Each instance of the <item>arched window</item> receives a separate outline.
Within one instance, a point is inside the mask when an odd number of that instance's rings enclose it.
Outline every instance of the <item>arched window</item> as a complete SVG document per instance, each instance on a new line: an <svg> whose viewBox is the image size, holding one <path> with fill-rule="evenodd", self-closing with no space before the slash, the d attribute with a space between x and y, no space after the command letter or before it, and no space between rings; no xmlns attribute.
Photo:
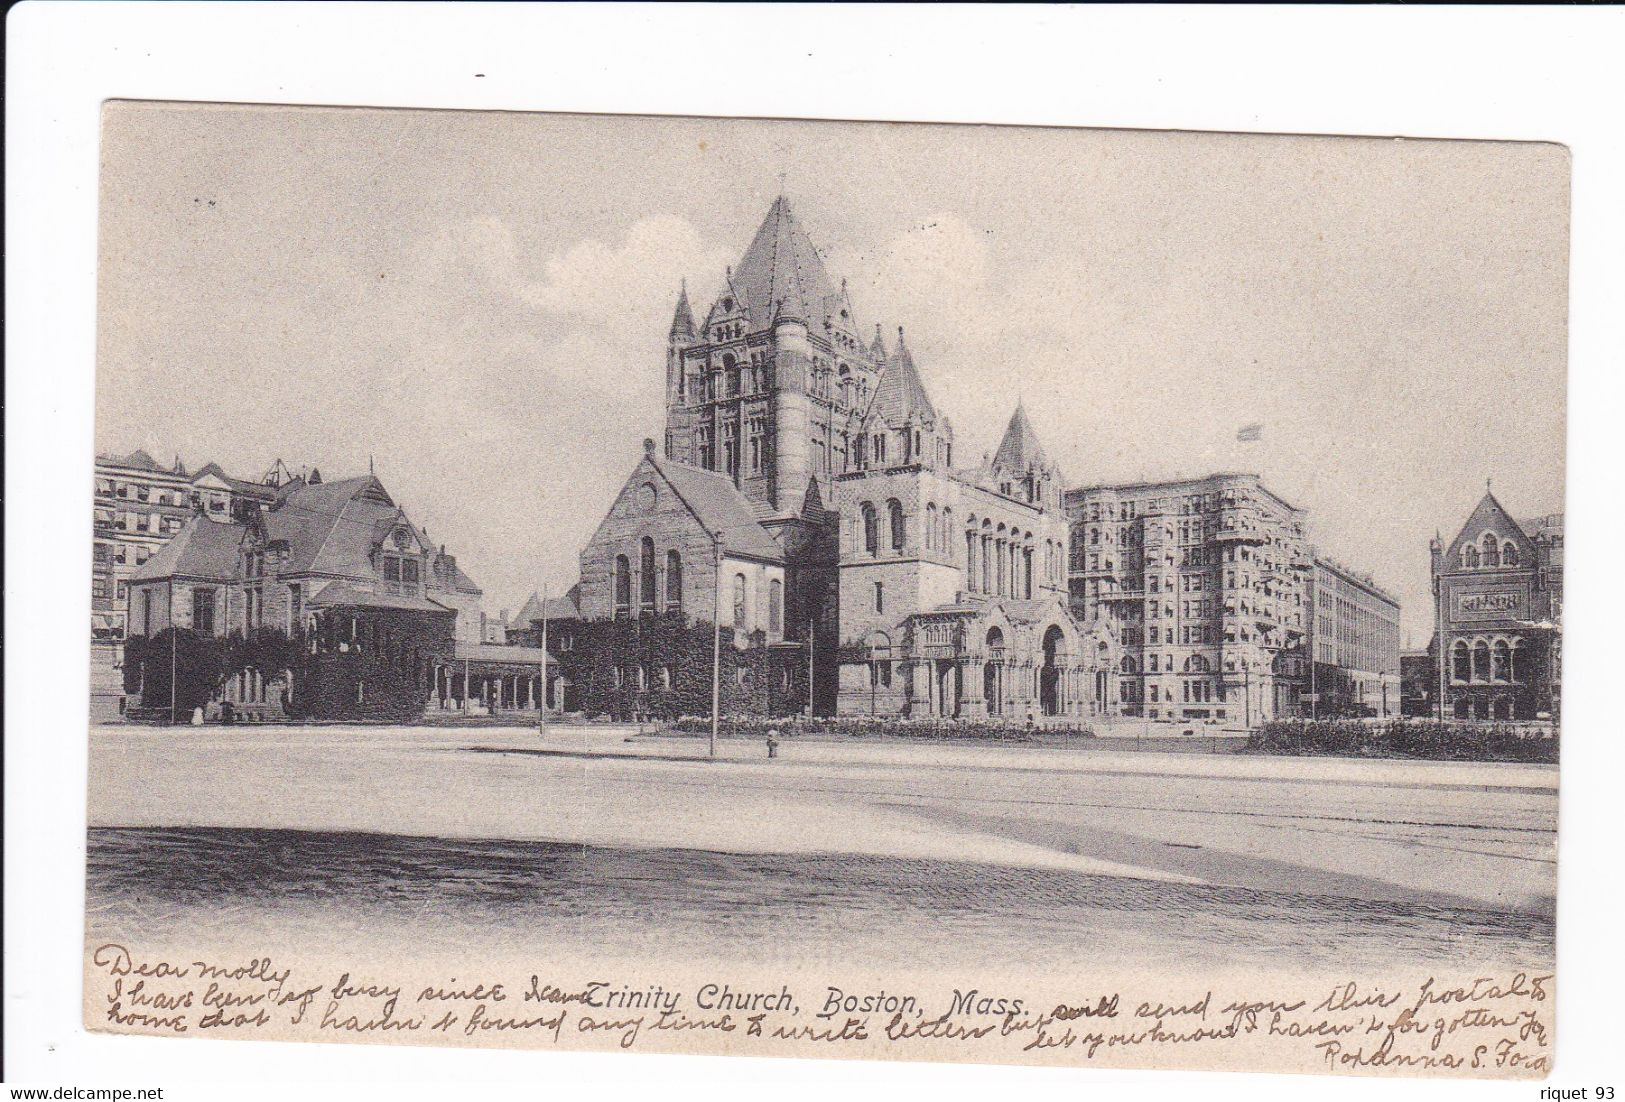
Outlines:
<svg viewBox="0 0 1625 1102"><path fill-rule="evenodd" d="M863 542L864 550L872 556L878 552L878 535L876 509L871 502L863 502L861 507L863 530Z"/></svg>
<svg viewBox="0 0 1625 1102"><path fill-rule="evenodd" d="M1487 642L1481 640L1473 647L1473 681L1488 681L1490 677L1490 649Z"/></svg>
<svg viewBox="0 0 1625 1102"><path fill-rule="evenodd" d="M614 614L618 617L623 617L629 614L631 589L630 566L628 558L624 555L618 555L615 561L614 584Z"/></svg>
<svg viewBox="0 0 1625 1102"><path fill-rule="evenodd" d="M1499 546L1500 541L1494 533L1486 533L1482 539L1482 565L1486 567L1496 567L1500 565Z"/></svg>
<svg viewBox="0 0 1625 1102"><path fill-rule="evenodd" d="M1462 567L1469 569L1475 569L1479 567L1480 563L1479 551L1475 545L1469 544L1462 549Z"/></svg>
<svg viewBox="0 0 1625 1102"><path fill-rule="evenodd" d="M938 519L937 506L933 503L928 503L926 511L926 521L924 529L924 541L926 550L935 550L938 536L937 525Z"/></svg>
<svg viewBox="0 0 1625 1102"><path fill-rule="evenodd" d="M1508 644L1505 640L1497 640L1494 644L1492 650L1492 666L1491 670L1492 680L1500 682L1507 682L1511 680L1511 653Z"/></svg>
<svg viewBox="0 0 1625 1102"><path fill-rule="evenodd" d="M953 516L951 507L943 506L939 543L939 549L945 553L951 563L955 555Z"/></svg>
<svg viewBox="0 0 1625 1102"><path fill-rule="evenodd" d="M974 592L978 591L977 578L976 552L978 537L973 527L965 532L965 566L967 586L968 591Z"/></svg>
<svg viewBox="0 0 1625 1102"><path fill-rule="evenodd" d="M733 616L732 623L737 632L746 628L746 579L742 573L735 575L733 586Z"/></svg>
<svg viewBox="0 0 1625 1102"><path fill-rule="evenodd" d="M1135 659L1131 656L1125 655L1121 660L1120 667L1122 673L1131 675L1137 673L1137 669Z"/></svg>
<svg viewBox="0 0 1625 1102"><path fill-rule="evenodd" d="M682 592L682 565L680 553L676 550L668 550L666 557L666 606L668 611L681 611L683 599Z"/></svg>
<svg viewBox="0 0 1625 1102"><path fill-rule="evenodd" d="M1514 567L1519 565L1519 553L1515 543L1508 541L1504 543L1502 551L1502 565L1508 567Z"/></svg>
<svg viewBox="0 0 1625 1102"><path fill-rule="evenodd" d="M656 584L655 551L652 538L646 536L641 539L640 550L640 609L643 613L652 614L655 610L657 588Z"/></svg>
<svg viewBox="0 0 1625 1102"><path fill-rule="evenodd" d="M1464 640L1457 640L1452 649L1452 677L1455 682L1466 682L1471 680L1471 662L1469 646Z"/></svg>
<svg viewBox="0 0 1625 1102"><path fill-rule="evenodd" d="M875 613L884 613L884 592L883 583L879 581L873 582L873 600Z"/></svg>
<svg viewBox="0 0 1625 1102"><path fill-rule="evenodd" d="M783 632L783 582L777 579L772 579L769 584L768 631L775 633Z"/></svg>
<svg viewBox="0 0 1625 1102"><path fill-rule="evenodd" d="M1516 683L1526 683L1529 679L1528 661L1530 654L1530 647L1524 640L1515 640L1511 650L1511 680Z"/></svg>
<svg viewBox="0 0 1625 1102"><path fill-rule="evenodd" d="M905 547L906 529L903 508L896 499L890 499L887 504L888 509L891 545L893 550L901 551Z"/></svg>

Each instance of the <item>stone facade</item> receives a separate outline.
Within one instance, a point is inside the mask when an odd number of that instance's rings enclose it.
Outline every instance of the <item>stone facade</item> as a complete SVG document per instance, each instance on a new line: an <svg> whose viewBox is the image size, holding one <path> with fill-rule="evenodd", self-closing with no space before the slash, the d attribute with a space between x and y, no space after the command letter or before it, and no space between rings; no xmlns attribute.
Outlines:
<svg viewBox="0 0 1625 1102"><path fill-rule="evenodd" d="M1081 717L1114 709L1113 642L1097 625L1076 621L1068 607L1061 480L1019 406L995 458L979 467L955 466L953 425L932 404L901 329L889 351L877 324L867 339L844 283L835 283L784 199L778 199L702 321L697 323L684 286L667 338L665 443L658 458L651 443L582 553L573 641L594 638L587 625L675 617L692 628L719 622L727 630L736 676L724 702L747 711L801 710L919 716ZM702 699L686 678L710 677L709 664L667 662L640 649L625 671L604 673L617 656L567 660L585 707L612 698L622 710L659 710ZM534 634L539 608L526 614Z"/></svg>
<svg viewBox="0 0 1625 1102"><path fill-rule="evenodd" d="M1555 718L1560 710L1564 524L1560 513L1518 522L1488 490L1449 544L1437 536L1430 547L1435 606L1436 706L1444 719L1532 719L1544 716Z"/></svg>
<svg viewBox="0 0 1625 1102"><path fill-rule="evenodd" d="M167 717L183 686L170 686L169 670L182 645L150 646L165 633L179 632L197 663L190 668L210 684L184 687L187 700L199 693L208 718L394 720L419 719L430 704L445 708L449 667L465 672L475 651L487 678L477 686L482 705L506 686L510 702L543 670L540 652L502 646L502 656L485 653L479 590L443 546L436 549L372 475L325 484L317 475L284 482L263 505L218 518L202 511L131 576L128 610L131 646L143 652L140 664L126 664L125 684L138 698L135 711ZM469 708L476 687L466 675L453 693L456 708Z"/></svg>

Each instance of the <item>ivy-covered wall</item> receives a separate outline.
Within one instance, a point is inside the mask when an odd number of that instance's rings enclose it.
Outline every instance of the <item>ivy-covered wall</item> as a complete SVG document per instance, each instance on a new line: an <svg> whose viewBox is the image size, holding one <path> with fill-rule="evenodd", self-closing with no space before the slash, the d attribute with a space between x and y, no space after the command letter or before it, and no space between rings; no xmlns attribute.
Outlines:
<svg viewBox="0 0 1625 1102"><path fill-rule="evenodd" d="M680 612L624 620L586 621L575 625L573 647L557 654L562 675L572 683L581 710L590 716L670 718L711 714L713 631L711 623L686 624ZM805 708L807 681L805 650L799 646L769 646L758 632L743 649L735 647L732 629L721 631L720 694L723 715L789 715Z"/></svg>
<svg viewBox="0 0 1625 1102"><path fill-rule="evenodd" d="M200 634L189 628L165 629L151 636L133 635L125 643L124 686L127 693L139 694L143 711L168 713L171 705L171 670L175 670L174 715L184 721L195 709L208 703L227 678L243 670L256 670L269 682L289 670L300 671L304 649L302 639L273 628L260 627L245 635L239 633L223 636Z"/></svg>

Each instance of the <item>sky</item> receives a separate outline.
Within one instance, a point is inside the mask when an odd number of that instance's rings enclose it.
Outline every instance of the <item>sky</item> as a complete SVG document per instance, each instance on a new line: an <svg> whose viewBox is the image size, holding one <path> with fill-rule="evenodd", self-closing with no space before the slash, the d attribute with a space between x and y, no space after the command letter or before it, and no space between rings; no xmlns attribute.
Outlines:
<svg viewBox="0 0 1625 1102"><path fill-rule="evenodd" d="M556 594L575 581L579 553L650 438L662 438L665 340L681 280L702 316L781 189L866 326L902 327L934 403L953 423L960 462L993 451L1018 398L1071 486L1248 470L1308 514L1317 547L1373 577L1400 600L1407 644L1424 646L1431 629L1428 539L1459 529L1486 486L1518 517L1563 510L1569 157L1559 145L994 127L108 103L103 123L96 442L101 453L135 450L256 479L277 459L336 479L374 469L398 503L484 587L487 611L512 610L543 583ZM1238 428L1262 422L1260 442L1237 443Z"/></svg>

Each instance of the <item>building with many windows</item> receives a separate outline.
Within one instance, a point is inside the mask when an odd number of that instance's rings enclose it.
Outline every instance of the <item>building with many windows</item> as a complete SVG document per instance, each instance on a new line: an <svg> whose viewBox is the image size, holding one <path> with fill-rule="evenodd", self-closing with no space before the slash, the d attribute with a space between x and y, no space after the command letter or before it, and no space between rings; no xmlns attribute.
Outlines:
<svg viewBox="0 0 1625 1102"><path fill-rule="evenodd" d="M1516 521L1488 489L1456 536L1447 544L1437 535L1430 546L1435 608L1436 706L1443 717L1462 719L1530 719L1558 715L1560 708L1564 517L1560 513Z"/></svg>
<svg viewBox="0 0 1625 1102"><path fill-rule="evenodd" d="M1310 648L1315 660L1308 689L1312 697L1306 710L1310 716L1387 717L1401 715L1400 605L1368 576L1322 555L1315 556L1308 595L1314 612L1310 625Z"/></svg>
<svg viewBox="0 0 1625 1102"><path fill-rule="evenodd" d="M247 504L262 505L272 499L278 486L292 477L280 460L257 482L233 478L211 462L193 473L178 460L166 468L143 450L124 455L97 455L93 515L92 638L99 641L122 641L126 631L125 612L130 575L185 526L195 512L221 519L236 516Z"/></svg>
<svg viewBox="0 0 1625 1102"><path fill-rule="evenodd" d="M1102 622L1120 649L1115 676L1124 713L1156 719L1215 719L1245 725L1297 714L1305 682L1312 552L1305 543L1303 512L1272 493L1255 474L1218 474L1199 479L1090 487L1066 492L1064 505L1071 520L1068 565L1071 601L1083 618Z"/></svg>

